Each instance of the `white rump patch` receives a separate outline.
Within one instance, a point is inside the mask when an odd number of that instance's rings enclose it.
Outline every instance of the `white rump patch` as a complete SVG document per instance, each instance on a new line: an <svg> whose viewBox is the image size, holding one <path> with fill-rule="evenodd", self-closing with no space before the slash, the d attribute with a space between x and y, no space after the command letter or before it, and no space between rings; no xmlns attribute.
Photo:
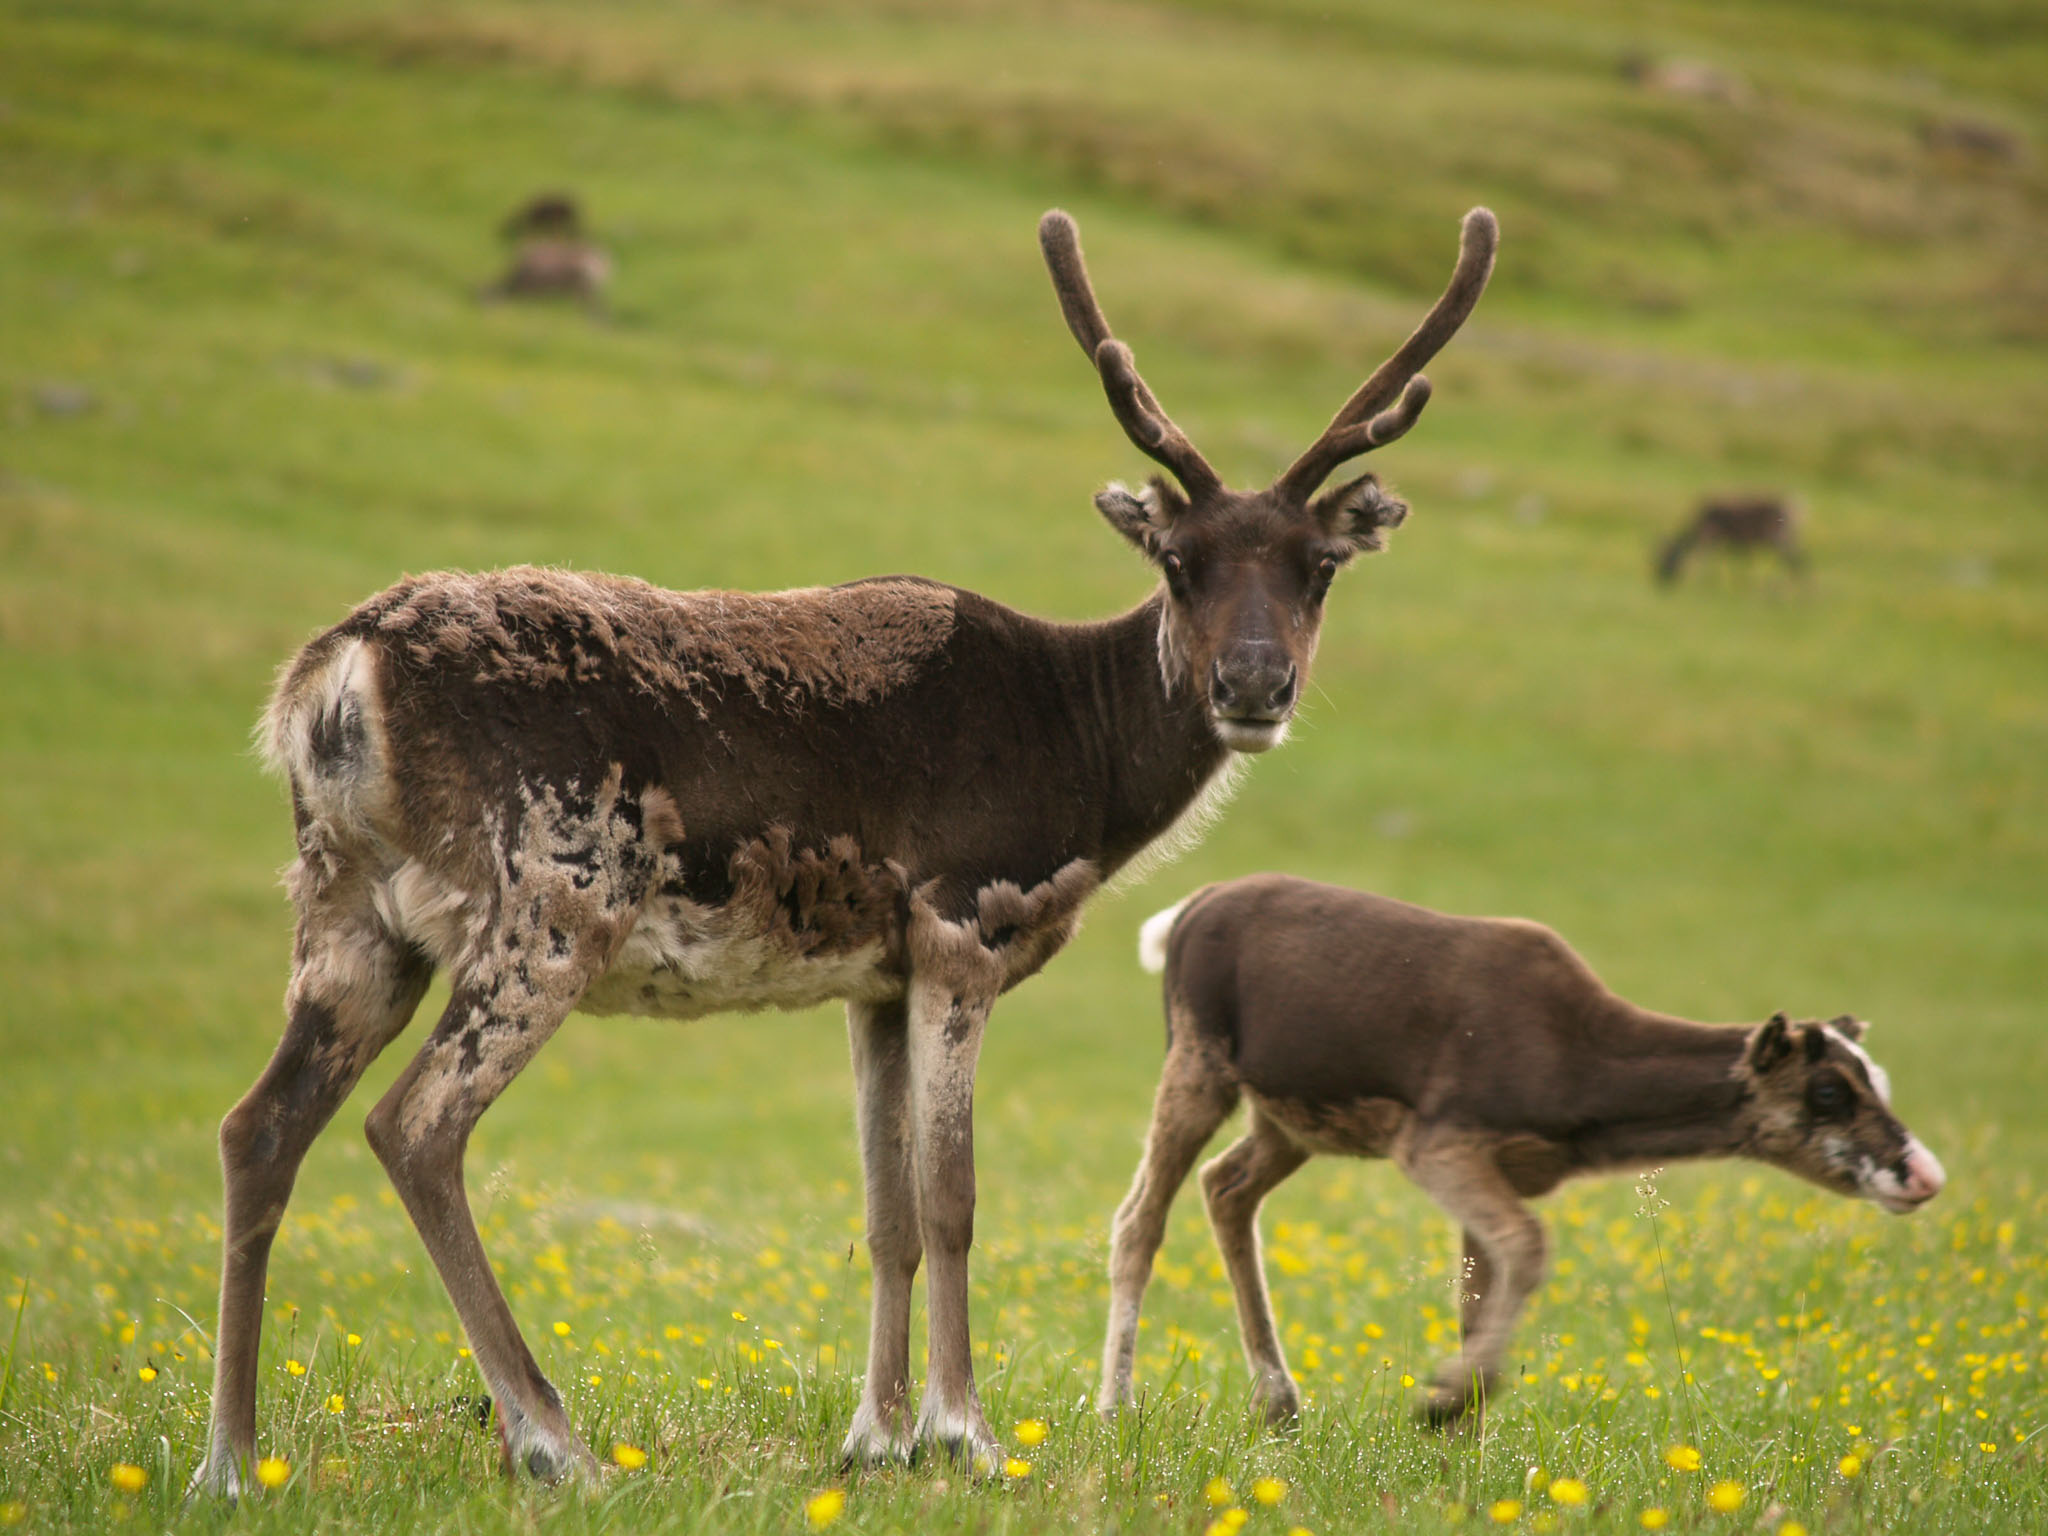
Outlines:
<svg viewBox="0 0 2048 1536"><path fill-rule="evenodd" d="M1168 942L1173 927L1189 898L1185 899L1155 914L1141 925L1138 944L1139 963L1146 972L1156 974L1163 973L1167 962Z"/></svg>

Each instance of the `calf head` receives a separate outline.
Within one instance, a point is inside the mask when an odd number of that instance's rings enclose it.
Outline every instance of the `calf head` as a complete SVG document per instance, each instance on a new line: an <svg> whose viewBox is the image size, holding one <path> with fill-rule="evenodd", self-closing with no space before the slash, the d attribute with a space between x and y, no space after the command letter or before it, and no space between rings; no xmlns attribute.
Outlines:
<svg viewBox="0 0 2048 1536"><path fill-rule="evenodd" d="M1112 410L1135 446L1170 470L1177 484L1157 475L1139 492L1114 484L1095 498L1100 513L1159 568L1167 588L1159 653L1168 684L1198 689L1219 738L1235 751L1262 752L1283 740L1313 659L1325 596L1338 570L1354 555L1383 548L1385 532L1403 521L1408 508L1368 474L1325 492L1322 485L1337 467L1406 433L1430 398L1430 385L1420 371L1471 313L1491 273L1498 231L1492 213L1476 207L1464 219L1460 256L1448 288L1416 331L1353 395L1314 444L1268 488L1253 493L1230 490L1162 409L1137 372L1130 348L1114 338L1092 292L1072 218L1055 209L1041 220L1040 241L1067 323L1100 374Z"/></svg>
<svg viewBox="0 0 2048 1536"><path fill-rule="evenodd" d="M1840 1194L1871 1199L1895 1215L1913 1211L1940 1192L1946 1180L1941 1164L1891 1112L1889 1078L1859 1044L1868 1025L1848 1014L1827 1022L1790 1023L1782 1012L1752 1033L1739 1068L1749 1090L1746 1113L1749 1153Z"/></svg>

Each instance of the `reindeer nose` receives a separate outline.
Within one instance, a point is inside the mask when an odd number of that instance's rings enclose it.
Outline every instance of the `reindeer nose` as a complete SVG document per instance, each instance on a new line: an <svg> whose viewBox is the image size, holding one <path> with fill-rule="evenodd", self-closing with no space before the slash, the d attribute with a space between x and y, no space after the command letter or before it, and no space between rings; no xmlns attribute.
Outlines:
<svg viewBox="0 0 2048 1536"><path fill-rule="evenodd" d="M1917 1205L1931 1199L1945 1187L1945 1170L1934 1154L1915 1140L1910 1143L1901 1165L1902 1196Z"/></svg>
<svg viewBox="0 0 2048 1536"><path fill-rule="evenodd" d="M1294 705L1298 687L1298 668L1277 649L1262 649L1247 655L1234 655L1227 664L1223 660L1213 661L1209 692L1212 709L1218 716L1230 719L1264 721L1284 721Z"/></svg>

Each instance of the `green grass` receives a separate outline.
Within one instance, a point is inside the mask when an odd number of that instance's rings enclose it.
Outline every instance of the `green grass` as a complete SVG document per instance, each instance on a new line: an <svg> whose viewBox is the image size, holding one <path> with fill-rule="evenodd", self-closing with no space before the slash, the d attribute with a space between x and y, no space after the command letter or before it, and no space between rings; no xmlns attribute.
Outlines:
<svg viewBox="0 0 2048 1536"><path fill-rule="evenodd" d="M1403 332L1448 271L1462 209L1487 200L1505 229L1495 291L1434 369L1437 403L1382 464L1417 509L1388 552L1341 579L1302 727L1194 855L1099 905L1072 948L998 1011L981 1074L976 1330L991 1419L1048 1423L1027 1477L984 1488L941 1466L844 1482L831 1467L862 1369L866 1281L845 1047L830 1013L671 1025L576 1019L478 1130L471 1185L514 1306L593 1446L639 1446L651 1462L584 1495L501 1485L451 1310L346 1111L309 1159L273 1265L259 1440L292 1468L281 1492L182 1517L192 1528L797 1530L812 1492L847 1487L841 1530L1205 1529L1222 1475L1258 1532L1473 1528L1515 1499L1514 1528L1631 1529L1655 1506L1681 1531L2036 1530L2048 1521L2040 1376L2048 1367L2048 1016L2040 997L2048 935L2048 521L2045 27L2026 5L1502 4L1064 3L1026 21L996 5L5 4L0 26L0 1284L25 1302L0 1378L0 1521L53 1532L169 1522L202 1441L218 1239L213 1127L271 1049L288 955L287 812L245 745L274 668L300 640L406 570L544 560L690 586L778 587L910 569L1076 619L1134 603L1148 579L1086 504L1102 480L1141 472L1058 321L1031 234L1045 205L1077 212L1106 306L1174 414L1235 482L1276 472ZM1192 1198L1175 1217L1141 1349L1146 1413L1105 1431L1090 1416L1105 1222L1134 1164L1159 1054L1156 994L1131 961L1136 922L1198 882L1269 866L1558 927L1628 996L1701 1018L1858 1012L1952 1186L1933 1211L1899 1222L1737 1166L1575 1187L1550 1203L1558 1258L1484 1436L1442 1444L1409 1428L1403 1386L1450 1348L1450 1232L1387 1166L1314 1163L1272 1199L1266 1221L1276 1305L1311 1406L1294 1440L1257 1433L1224 1285ZM555 183L581 192L619 261L612 317L476 305L504 210ZM1650 590L1648 548L1703 488L1784 485L1809 501L1814 583L1709 567L1675 595ZM1734 68L1752 91L1738 107L1642 94L1615 67L1635 48ZM1920 147L1919 123L1956 114L2006 124L2035 146L2016 164L1958 165ZM44 409L52 385L90 389L83 415ZM1582 1479L1587 1505L1556 1504L1543 1478ZM1277 1508L1243 1502L1261 1475L1289 1485ZM1747 1490L1733 1515L1706 1505L1718 1480Z"/></svg>

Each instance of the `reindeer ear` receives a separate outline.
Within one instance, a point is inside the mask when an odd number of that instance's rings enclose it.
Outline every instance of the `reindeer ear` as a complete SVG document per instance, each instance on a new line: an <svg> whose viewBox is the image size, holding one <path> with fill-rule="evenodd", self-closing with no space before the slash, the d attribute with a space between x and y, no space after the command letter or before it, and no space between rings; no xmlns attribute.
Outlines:
<svg viewBox="0 0 2048 1536"><path fill-rule="evenodd" d="M1321 495L1311 503L1310 512L1332 536L1347 540L1360 552L1379 551L1385 547L1385 531L1399 526L1408 514L1408 505L1382 488L1376 476L1369 473Z"/></svg>
<svg viewBox="0 0 2048 1536"><path fill-rule="evenodd" d="M1852 1042L1861 1041L1868 1029L1868 1023L1852 1015L1844 1014L1829 1021L1829 1026Z"/></svg>
<svg viewBox="0 0 2048 1536"><path fill-rule="evenodd" d="M1806 1060L1810 1063L1818 1063L1827 1055L1828 1044L1826 1031L1821 1026L1809 1024L1802 1027L1799 1033Z"/></svg>
<svg viewBox="0 0 2048 1536"><path fill-rule="evenodd" d="M1177 490L1155 476L1146 487L1135 493L1119 482L1113 482L1093 498L1096 508L1111 525L1128 540L1149 555L1155 552L1157 539L1188 506Z"/></svg>
<svg viewBox="0 0 2048 1536"><path fill-rule="evenodd" d="M1756 1031L1746 1048L1746 1060L1752 1071L1761 1074L1771 1071L1790 1055L1789 1022L1785 1013L1778 1012Z"/></svg>

